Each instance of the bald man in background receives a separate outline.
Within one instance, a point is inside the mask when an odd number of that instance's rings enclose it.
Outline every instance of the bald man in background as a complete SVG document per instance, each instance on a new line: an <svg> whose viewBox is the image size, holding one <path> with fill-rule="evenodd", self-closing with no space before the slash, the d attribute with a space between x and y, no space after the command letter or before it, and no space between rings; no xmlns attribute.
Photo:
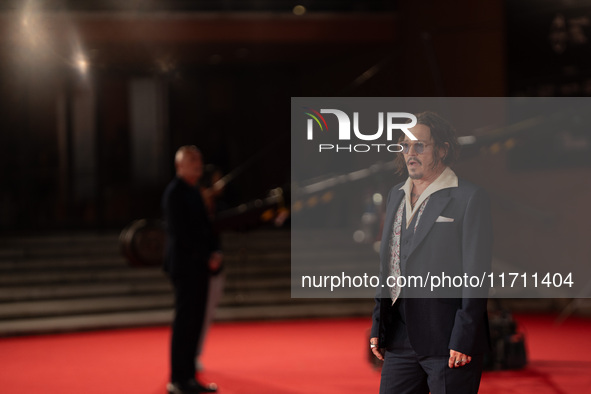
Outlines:
<svg viewBox="0 0 591 394"><path fill-rule="evenodd" d="M167 388L169 394L187 394L216 392L218 387L214 384L203 385L196 380L195 360L197 345L202 330L206 307L210 272L219 269L222 258L209 216L197 185L203 173L202 155L195 146L183 146L176 151L175 160L176 176L167 186L163 198L163 206L167 237L164 268L170 278L174 288L175 300L175 314L172 326L171 353L171 380Z"/></svg>

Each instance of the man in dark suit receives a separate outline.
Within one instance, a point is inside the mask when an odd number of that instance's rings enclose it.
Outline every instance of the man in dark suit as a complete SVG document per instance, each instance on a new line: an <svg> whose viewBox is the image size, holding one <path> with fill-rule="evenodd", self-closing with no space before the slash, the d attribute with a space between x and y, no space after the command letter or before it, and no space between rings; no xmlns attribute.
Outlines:
<svg viewBox="0 0 591 394"><path fill-rule="evenodd" d="M201 154L195 146L184 146L178 149L175 158L176 176L166 188L163 198L163 207L165 218L167 239L164 269L168 274L174 287L175 301L175 314L172 326L171 353L171 381L167 388L169 393L174 394L214 392L218 389L215 384L203 385L196 381L195 359L198 340L201 333L206 308L210 270L215 270L219 268L222 256L218 249L217 241L197 184L203 173L203 166Z"/></svg>
<svg viewBox="0 0 591 394"><path fill-rule="evenodd" d="M487 286L465 281L458 287L447 282L434 293L429 293L431 281L426 289L413 288L396 279L434 275L453 277L482 277L485 272L490 272L492 240L492 229L488 196L482 189L457 177L449 167L457 156L459 145L453 129L442 117L430 112L417 114L417 125L410 130L417 140L412 140L407 136L400 142L404 153L397 158L399 171L408 171L408 180L390 189L380 251L380 277L385 286L379 289L376 296L370 345L375 356L384 361L379 393L434 393L478 393L482 369L482 359L490 344L487 315Z"/></svg>

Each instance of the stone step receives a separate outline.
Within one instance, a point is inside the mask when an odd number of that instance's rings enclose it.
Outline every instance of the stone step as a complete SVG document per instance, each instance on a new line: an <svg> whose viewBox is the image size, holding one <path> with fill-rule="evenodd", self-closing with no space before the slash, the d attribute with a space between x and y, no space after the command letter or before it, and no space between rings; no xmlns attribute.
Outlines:
<svg viewBox="0 0 591 394"><path fill-rule="evenodd" d="M169 325L172 320L173 312L171 308L164 309L95 314L91 315L66 316L24 319L17 319L6 321L0 321L0 336L24 335L114 328ZM373 300L365 300L347 299L345 300L291 300L288 304L276 305L271 304L241 307L222 307L217 310L215 321L260 320L278 320L282 319L368 316L368 329L371 325L370 317L373 306Z"/></svg>
<svg viewBox="0 0 591 394"><path fill-rule="evenodd" d="M49 271L37 271L25 272L19 271L6 274L0 276L0 286L36 285L52 283L66 284L65 283L124 281L147 280L164 277L164 274L160 269L132 269L124 267L119 268L101 269L88 269Z"/></svg>
<svg viewBox="0 0 591 394"><path fill-rule="evenodd" d="M173 295L170 290L159 294L154 293L119 296L83 297L67 300L42 300L0 304L0 320L50 316L64 316L80 314L89 314L126 311L135 311L168 308L173 307ZM273 292L273 297L269 297L269 291L254 290L235 292L236 291L225 292L219 305L223 306L259 305L291 302L290 290L278 290Z"/></svg>
<svg viewBox="0 0 591 394"><path fill-rule="evenodd" d="M0 273L4 274L19 271L46 270L72 269L79 268L91 268L95 267L100 268L124 267L128 266L126 259L119 254L115 255L109 256L102 255L94 257L86 256L82 257L78 256L63 258L32 258L20 260L8 260L0 261Z"/></svg>
<svg viewBox="0 0 591 394"><path fill-rule="evenodd" d="M165 324L170 321L173 298L171 285L160 267L131 267L120 253L118 234L75 234L0 239L0 335L15 335L21 333L52 332L102 328ZM265 231L261 232L223 234L222 240L225 259L226 285L218 313L221 320L296 317L304 317L318 300L291 300L290 255L290 231ZM334 300L327 300L334 310ZM283 310L295 308L293 313ZM343 253L339 258L345 258L347 254Z"/></svg>
<svg viewBox="0 0 591 394"><path fill-rule="evenodd" d="M121 247L118 234L73 234L60 236L16 237L0 237L0 261L52 256L86 256L110 254L111 255L121 255ZM221 240L224 250L231 251L247 248L251 250L275 250L289 248L291 240L289 231L283 230L271 231L267 230L261 232L239 233L224 233Z"/></svg>
<svg viewBox="0 0 591 394"><path fill-rule="evenodd" d="M67 316L71 315L101 313L140 310L160 309L172 307L173 300L171 293L156 295L145 295L91 298L80 298L68 300L47 300L0 304L0 318L4 320L26 318L52 316Z"/></svg>
<svg viewBox="0 0 591 394"><path fill-rule="evenodd" d="M171 286L167 280L156 280L133 282L118 282L75 284L62 285L51 284L32 286L4 287L0 288L0 303L26 301L68 299L79 297L92 297L112 295L162 293L171 291Z"/></svg>
<svg viewBox="0 0 591 394"><path fill-rule="evenodd" d="M28 262L33 264L45 261L51 261L58 262L62 260L66 262L72 261L93 262L114 259L124 262L127 262L118 246L109 245L106 247L101 245L81 246L76 248L62 245L50 249L48 248L39 247L23 249L4 249L0 246L0 266ZM245 253L263 256L276 253L289 253L290 247L289 241L279 245L275 242L268 244L255 244L249 241L246 245L237 245L231 246L226 243L222 243L222 248L224 253L230 255L238 255Z"/></svg>
<svg viewBox="0 0 591 394"><path fill-rule="evenodd" d="M47 285L53 283L59 284L60 286L83 282L89 284L107 282L138 282L167 278L161 267L131 267L120 264L99 266L92 265L72 266L57 266L30 267L18 269L0 269L0 295L5 287L27 287ZM290 276L290 263L289 256L278 254L274 256L267 256L260 258L244 259L233 256L226 256L224 263L224 272L230 281L235 277L243 280L251 277Z"/></svg>
<svg viewBox="0 0 591 394"><path fill-rule="evenodd" d="M42 272L49 272L54 271L58 272L72 270L100 270L120 268L121 269L127 268L135 270L160 270L161 266L148 266L144 267L136 266L130 266L124 258L118 256L116 257L104 257L93 259L89 258L47 259L41 259L17 261L6 261L0 262L0 275L9 275L14 273L44 271ZM264 267L282 265L290 266L291 257L290 252L274 252L262 253L250 252L243 254L236 254L224 253L224 266L227 268L238 267L257 266Z"/></svg>
<svg viewBox="0 0 591 394"><path fill-rule="evenodd" d="M158 280L145 280L133 282L125 281L90 283L83 284L76 282L65 284L47 284L36 286L0 287L0 304L9 302L14 303L45 299L50 300L65 300L80 297L94 297L110 295L158 294L172 291L168 280L163 277ZM280 289L290 289L290 279L288 275L266 277L246 278L240 276L226 277L225 292L232 292L249 291L253 289L266 289L271 292Z"/></svg>
<svg viewBox="0 0 591 394"><path fill-rule="evenodd" d="M69 244L73 245L80 244L90 244L100 242L111 243L114 241L118 243L120 234L117 232L102 232L83 231L74 233L52 234L28 235L21 236L15 235L5 235L0 238L0 248L7 246L14 245L18 246L25 245L59 245ZM244 239L249 239L264 242L268 242L271 236L274 241L281 240L288 240L292 237L289 229L262 229L260 230L245 232L226 232L222 233L223 239L233 242L238 242Z"/></svg>
<svg viewBox="0 0 591 394"><path fill-rule="evenodd" d="M367 316L368 320L368 328L371 328L371 314L375 303L373 299L347 299L343 300L339 299L328 300L322 299L293 299L284 305L260 305L245 307L232 307L220 308L216 316L216 320L247 320L260 319L271 320L301 318L319 318L340 317Z"/></svg>

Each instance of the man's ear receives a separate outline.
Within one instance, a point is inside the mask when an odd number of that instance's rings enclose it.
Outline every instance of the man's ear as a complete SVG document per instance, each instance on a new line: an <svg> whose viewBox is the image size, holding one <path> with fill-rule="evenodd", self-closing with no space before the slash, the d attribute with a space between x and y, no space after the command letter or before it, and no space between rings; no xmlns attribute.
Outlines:
<svg viewBox="0 0 591 394"><path fill-rule="evenodd" d="M441 153L442 157L441 155L440 159L443 160L447 157L450 147L450 144L447 142L445 142L444 145L445 146Z"/></svg>

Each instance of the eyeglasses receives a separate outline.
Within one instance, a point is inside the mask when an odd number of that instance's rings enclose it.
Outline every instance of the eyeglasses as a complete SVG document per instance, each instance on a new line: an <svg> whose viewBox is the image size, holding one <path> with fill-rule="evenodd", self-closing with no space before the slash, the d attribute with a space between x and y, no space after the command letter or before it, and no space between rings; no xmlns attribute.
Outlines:
<svg viewBox="0 0 591 394"><path fill-rule="evenodd" d="M415 152L418 154L422 154L427 146L432 145L434 145L432 143L428 143L418 142L411 144L410 144L406 142L399 143L401 147L402 145L402 151L404 154L408 154L410 152L410 148L413 147Z"/></svg>

